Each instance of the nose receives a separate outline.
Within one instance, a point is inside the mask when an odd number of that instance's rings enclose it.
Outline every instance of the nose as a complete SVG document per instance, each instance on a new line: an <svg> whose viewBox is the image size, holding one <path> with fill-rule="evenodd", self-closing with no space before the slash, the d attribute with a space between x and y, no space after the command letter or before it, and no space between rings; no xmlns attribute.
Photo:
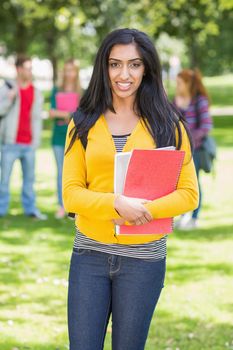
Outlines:
<svg viewBox="0 0 233 350"><path fill-rule="evenodd" d="M120 72L120 77L122 80L126 80L128 79L130 75L128 66L127 65L123 65Z"/></svg>

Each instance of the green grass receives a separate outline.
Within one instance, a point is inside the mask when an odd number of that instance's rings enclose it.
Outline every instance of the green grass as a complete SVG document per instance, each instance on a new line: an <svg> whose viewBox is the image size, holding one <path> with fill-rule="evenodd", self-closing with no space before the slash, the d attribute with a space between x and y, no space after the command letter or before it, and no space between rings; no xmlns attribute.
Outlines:
<svg viewBox="0 0 233 350"><path fill-rule="evenodd" d="M196 231L184 232L178 231L171 235L168 241L167 271L164 289L151 324L146 350L216 350L233 349L233 303L232 298L233 282L233 218L232 214L233 200L232 174L233 170L233 117L217 117L214 121L215 125L214 134L218 144L218 157L215 177L202 174L202 182L204 193L204 204L200 222L201 228ZM10 214L0 222L0 350L63 350L68 349L67 324L66 317L67 278L74 233L73 221L67 220L58 221L53 218L56 207L54 159L49 144L50 133L47 127L44 133L43 147L38 151L36 190L38 194L38 204L42 211L48 213L50 219L44 223L27 219L22 215L19 190L21 182L19 163L15 167L12 178L12 200ZM104 350L110 350L111 329L109 325Z"/></svg>
<svg viewBox="0 0 233 350"><path fill-rule="evenodd" d="M233 74L229 75L214 77L209 77L204 78L204 84L205 84L210 95L211 100L211 104L215 107L219 107L232 106L233 108Z"/></svg>

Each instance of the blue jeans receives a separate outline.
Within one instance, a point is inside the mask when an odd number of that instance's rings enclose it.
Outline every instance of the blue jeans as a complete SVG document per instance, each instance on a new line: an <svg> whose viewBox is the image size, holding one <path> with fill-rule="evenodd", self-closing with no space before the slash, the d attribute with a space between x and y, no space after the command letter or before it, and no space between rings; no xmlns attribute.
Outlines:
<svg viewBox="0 0 233 350"><path fill-rule="evenodd" d="M109 318L112 314L112 350L143 350L145 346L151 320L162 289L164 284L165 271L166 267L166 259L157 260L149 259L141 259L126 257L104 253L86 249L76 249L73 253L71 259L69 278L68 303L68 322L70 346L70 350L102 350Z"/></svg>
<svg viewBox="0 0 233 350"><path fill-rule="evenodd" d="M61 207L63 207L62 192L62 173L64 157L64 146L54 145L53 148L55 158L57 167L57 188L58 202Z"/></svg>
<svg viewBox="0 0 233 350"><path fill-rule="evenodd" d="M31 146L18 144L11 144L9 145L2 145L1 150L1 168L0 191L0 215L2 216L6 214L8 210L9 206L10 199L9 186L12 169L15 161L19 159L21 163L23 179L22 193L21 197L24 210L25 214L28 215L36 213L37 211L35 204L35 193L33 188L35 179L35 150Z"/></svg>
<svg viewBox="0 0 233 350"><path fill-rule="evenodd" d="M193 156L194 163L196 171L198 181L199 191L199 204L197 208L193 211L192 216L193 219L197 219L199 215L201 209L202 201L202 191L200 183L200 163L198 150L195 150Z"/></svg>

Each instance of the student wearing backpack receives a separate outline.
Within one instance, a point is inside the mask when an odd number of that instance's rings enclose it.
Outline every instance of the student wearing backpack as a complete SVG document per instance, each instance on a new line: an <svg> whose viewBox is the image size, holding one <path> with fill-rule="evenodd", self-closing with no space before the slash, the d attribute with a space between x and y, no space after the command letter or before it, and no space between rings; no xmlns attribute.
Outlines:
<svg viewBox="0 0 233 350"><path fill-rule="evenodd" d="M35 177L35 162L36 150L40 144L42 125L42 117L43 97L40 91L34 85L32 79L32 63L30 58L20 54L16 59L15 63L17 76L15 81L4 85L0 90L0 115L3 116L0 128L1 152L1 167L0 190L0 217L5 216L8 212L10 200L10 179L13 167L16 160L20 160L22 171L23 184L22 185L22 203L25 216L41 220L46 220L47 216L41 213L36 204L36 194L34 189Z"/></svg>
<svg viewBox="0 0 233 350"><path fill-rule="evenodd" d="M68 321L70 350L102 350L110 315L112 315L112 346L114 350L144 350L152 316L164 284L166 264L166 234L115 236L115 224L122 224L127 221L134 225L142 225L156 218L172 217L194 209L198 206L198 188L189 135L183 119L169 102L162 83L160 62L153 44L145 33L132 29L120 29L112 32L106 37L98 50L90 83L82 98L78 109L74 114L68 128L63 170L63 198L65 210L76 214L76 233L70 265L68 299ZM140 198L132 198L113 193L114 159L116 152L129 151L135 148L150 149L172 145L185 151L185 158L176 190L168 195L152 201Z"/></svg>
<svg viewBox="0 0 233 350"><path fill-rule="evenodd" d="M185 230L195 229L198 225L198 219L200 214L202 202L202 191L200 181L201 159L201 150L203 142L212 128L212 119L209 112L209 99L207 91L203 84L201 75L199 70L184 69L178 74L176 82L176 95L174 101L176 106L186 119L191 133L194 145L194 152L193 157L198 179L200 197L199 198L199 206L189 215L184 215L177 221L175 226L180 229Z"/></svg>

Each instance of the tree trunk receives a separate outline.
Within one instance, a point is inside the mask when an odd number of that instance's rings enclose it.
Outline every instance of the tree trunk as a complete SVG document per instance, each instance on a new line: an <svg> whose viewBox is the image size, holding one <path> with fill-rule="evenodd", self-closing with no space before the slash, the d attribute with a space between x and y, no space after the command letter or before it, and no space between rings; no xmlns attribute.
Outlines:
<svg viewBox="0 0 233 350"><path fill-rule="evenodd" d="M52 64L53 70L53 82L55 85L57 78L57 61L58 61L56 57L54 56L56 55L51 55L50 58Z"/></svg>
<svg viewBox="0 0 233 350"><path fill-rule="evenodd" d="M16 30L17 40L15 40L15 50L17 54L26 54L28 46L27 33L27 29L23 23L21 22L17 22L16 25Z"/></svg>
<svg viewBox="0 0 233 350"><path fill-rule="evenodd" d="M56 33L52 31L48 32L47 31L45 39L47 44L47 50L49 58L52 64L53 70L53 83L55 83L57 79L57 64L58 60L56 55L55 52L56 45L57 39Z"/></svg>
<svg viewBox="0 0 233 350"><path fill-rule="evenodd" d="M199 63L198 50L198 44L196 38L197 33L196 33L192 31L191 33L190 31L190 35L188 40L189 56L190 67L193 69L193 68L198 67Z"/></svg>

